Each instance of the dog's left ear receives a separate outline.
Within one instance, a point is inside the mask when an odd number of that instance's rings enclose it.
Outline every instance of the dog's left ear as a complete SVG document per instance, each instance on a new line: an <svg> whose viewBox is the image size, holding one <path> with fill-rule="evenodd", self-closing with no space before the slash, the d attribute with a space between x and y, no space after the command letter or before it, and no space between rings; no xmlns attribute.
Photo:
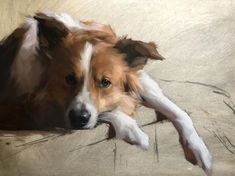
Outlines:
<svg viewBox="0 0 235 176"><path fill-rule="evenodd" d="M164 58L158 53L156 44L153 42L146 43L146 42L135 40L125 38L121 38L116 44L114 48L115 48L119 50L119 52L126 54L125 60L130 68L137 68L142 69L147 62L148 57L149 58L155 60L163 60Z"/></svg>
<svg viewBox="0 0 235 176"><path fill-rule="evenodd" d="M38 36L40 48L45 49L52 49L64 38L69 34L69 29L61 22L57 20L53 17L47 15L43 13L37 13L34 17L34 19L36 19L38 23Z"/></svg>

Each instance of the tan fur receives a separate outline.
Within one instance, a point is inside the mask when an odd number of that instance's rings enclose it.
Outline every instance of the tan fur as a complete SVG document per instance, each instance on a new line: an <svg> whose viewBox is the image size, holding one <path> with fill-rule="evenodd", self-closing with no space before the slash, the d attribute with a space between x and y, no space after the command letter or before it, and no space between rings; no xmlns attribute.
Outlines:
<svg viewBox="0 0 235 176"><path fill-rule="evenodd" d="M125 85L126 83L131 91L138 92L141 87L135 70L128 67L124 59L124 55L120 53L115 49L113 44L114 40L105 40L108 38L115 38L115 36L110 37L110 33L97 31L81 32L77 31L69 34L55 49L56 50L47 54L54 59L49 62L51 62L48 74L48 85L40 92L35 97L34 102L46 105L46 102L54 101L63 107L67 105L68 99L76 95L81 91L83 76L83 69L80 63L80 54L86 41L88 41L94 45L94 51L91 63L89 83L89 89L91 96L97 107L98 112L102 112L119 107L125 112L130 115L134 113L137 101L125 92ZM77 80L81 82L77 86L72 88L65 83L64 78L68 73L75 73ZM108 77L113 84L108 89L102 89L97 86L103 77ZM96 39L102 40L98 42ZM60 69L60 72L56 71Z"/></svg>
<svg viewBox="0 0 235 176"><path fill-rule="evenodd" d="M48 82L45 88L39 92L38 92L33 101L37 104L45 105L49 102L56 102L61 106L65 107L70 98L80 93L83 82L83 69L80 63L80 54L86 40L90 42L94 45L94 51L91 63L89 83L89 89L91 96L97 107L98 112L102 112L113 109L117 107L121 108L125 112L130 115L134 113L137 101L125 92L125 86L127 85L131 91L138 92L141 87L135 70L129 68L124 60L124 55L118 52L114 47L114 45L109 43L109 41L93 41L101 36L99 32L94 31L90 33L77 31L77 32L69 34L55 49L55 50L48 53L52 59L49 65L47 78ZM64 79L69 73L75 73L77 80L81 83L71 88L71 87L67 85ZM102 78L109 78L112 84L108 89L101 89L98 85ZM111 34L107 33L108 37Z"/></svg>
<svg viewBox="0 0 235 176"><path fill-rule="evenodd" d="M127 76L129 73L129 69L126 64L123 58L123 54L118 53L113 47L113 46L102 42L96 45L95 48L94 55L92 59L91 66L91 76L92 76L90 85L92 98L94 97L94 100L96 103L100 112L118 107L122 108L122 110L129 114L133 114L136 102L132 97L127 95L125 91L125 84L127 84ZM106 88L100 88L97 86L103 78L108 78L111 82L110 87ZM134 88L137 90L137 86ZM134 82L138 80L133 81Z"/></svg>
<svg viewBox="0 0 235 176"><path fill-rule="evenodd" d="M83 22L86 30L82 29L71 30L66 28L64 24L51 17L39 12L34 18L38 21L38 28L39 52L37 56L43 67L43 71L40 83L30 92L25 94L23 101L21 101L27 115L29 114L29 121L32 116L38 127L43 126L57 125L62 126L66 110L73 99L81 92L84 82L84 68L82 68L81 59L80 55L87 41L93 45L93 51L90 65L88 90L98 112L99 113L116 108L120 108L124 112L130 115L133 114L138 101L130 95L130 91L138 94L141 87L138 77L137 72L146 62L147 57L154 59L163 59L157 52L155 44L136 41L129 39L118 39L112 28L108 25L99 24L94 22ZM103 78L108 78L112 84L108 87L102 89L99 85ZM66 81L68 75L75 75L76 84L70 86ZM17 92L17 88L9 88L9 90L15 90L12 92Z"/></svg>

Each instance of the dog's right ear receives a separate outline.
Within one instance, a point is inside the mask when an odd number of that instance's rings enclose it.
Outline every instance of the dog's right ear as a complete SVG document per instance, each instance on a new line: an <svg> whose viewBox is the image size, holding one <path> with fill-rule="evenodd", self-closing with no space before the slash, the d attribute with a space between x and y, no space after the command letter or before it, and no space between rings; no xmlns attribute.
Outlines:
<svg viewBox="0 0 235 176"><path fill-rule="evenodd" d="M42 49L52 49L64 38L69 34L69 29L61 22L52 17L48 16L45 14L41 13L37 13L34 17L34 19L36 19L38 23L38 31L39 47Z"/></svg>
<svg viewBox="0 0 235 176"><path fill-rule="evenodd" d="M127 64L130 68L142 69L147 62L148 58L155 60L164 60L164 56L163 58L158 52L157 49L157 45L153 42L149 42L149 43L137 40L133 40L129 38L129 39L125 37L123 38L122 38L116 43L115 48L120 52L124 54L125 54L125 60Z"/></svg>

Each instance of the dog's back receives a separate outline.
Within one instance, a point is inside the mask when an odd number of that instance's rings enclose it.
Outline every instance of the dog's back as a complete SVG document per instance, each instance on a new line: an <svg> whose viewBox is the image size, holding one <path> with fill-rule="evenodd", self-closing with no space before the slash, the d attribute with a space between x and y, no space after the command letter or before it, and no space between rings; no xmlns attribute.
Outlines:
<svg viewBox="0 0 235 176"><path fill-rule="evenodd" d="M23 42L26 31L27 33L28 27L24 26L21 26L15 30L7 37L1 41L0 46L0 81L1 79L0 86L0 128L3 129L11 129L9 128L17 129L21 122L25 121L24 120L23 118L20 119L19 117L24 117L23 113L24 113L22 104L20 103L16 103L15 101L14 105L9 102L11 98L15 92L13 86L14 88L14 85L11 80L11 68Z"/></svg>
<svg viewBox="0 0 235 176"><path fill-rule="evenodd" d="M19 50L24 38L24 36L28 29L26 29L28 28L23 26L19 28L18 28L13 32L5 39L2 40L0 44L0 81L1 79L0 88L0 97L4 96L2 95L8 83L10 75L10 69Z"/></svg>

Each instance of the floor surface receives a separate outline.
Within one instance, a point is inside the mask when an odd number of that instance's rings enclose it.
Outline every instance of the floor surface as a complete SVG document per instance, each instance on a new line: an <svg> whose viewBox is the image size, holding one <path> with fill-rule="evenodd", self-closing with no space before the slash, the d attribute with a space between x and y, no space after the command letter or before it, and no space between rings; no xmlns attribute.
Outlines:
<svg viewBox="0 0 235 176"><path fill-rule="evenodd" d="M163 1L155 0L120 0L116 1L104 0L39 0L35 1L29 0L0 0L0 37L7 35L23 21L23 17L41 10L50 10L56 12L66 12L77 18L85 20L91 19L103 23L111 24L119 36L128 34L129 37L146 41L155 41L159 46L159 52L167 59L162 62L150 62L145 69L161 86L167 96L190 114L197 130L208 146L213 156L213 176L231 176L235 175L235 58L235 0L180 0L176 1L168 0ZM0 132L0 176L109 176L113 175L120 176L150 176L157 175L164 176L171 175L178 176L187 175L194 176L205 175L201 169L188 163L184 158L183 152L178 142L178 134L170 122L164 122L143 127L144 131L149 134L151 140L149 150L145 151L119 140L105 140L108 127L103 125L91 130L78 131L72 134L62 135L43 132ZM154 121L155 116L152 110L141 107L136 114L137 121L141 125Z"/></svg>

